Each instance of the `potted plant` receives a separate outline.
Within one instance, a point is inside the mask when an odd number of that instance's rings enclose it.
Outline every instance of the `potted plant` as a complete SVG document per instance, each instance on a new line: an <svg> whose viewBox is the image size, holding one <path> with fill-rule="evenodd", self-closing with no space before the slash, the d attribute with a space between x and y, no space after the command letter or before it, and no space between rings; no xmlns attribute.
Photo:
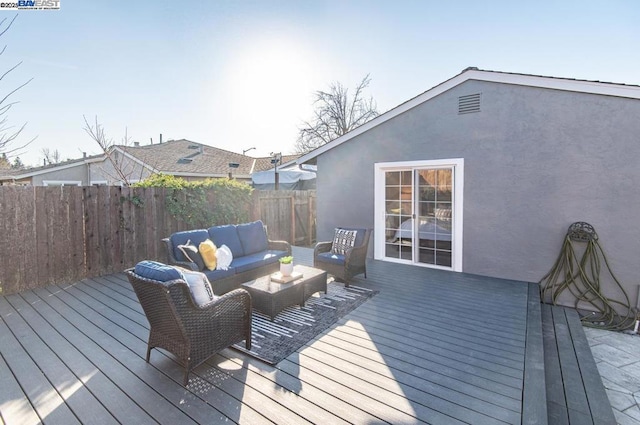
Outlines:
<svg viewBox="0 0 640 425"><path fill-rule="evenodd" d="M284 276L289 276L292 274L293 270L293 257L291 256L286 256L279 259L280 265L280 271L283 277Z"/></svg>

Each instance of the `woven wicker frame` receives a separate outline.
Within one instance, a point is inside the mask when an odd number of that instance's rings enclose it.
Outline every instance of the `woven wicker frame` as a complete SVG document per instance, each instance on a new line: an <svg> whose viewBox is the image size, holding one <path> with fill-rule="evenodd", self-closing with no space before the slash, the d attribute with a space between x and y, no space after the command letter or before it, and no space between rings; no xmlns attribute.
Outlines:
<svg viewBox="0 0 640 425"><path fill-rule="evenodd" d="M188 385L188 377L190 372L220 350L244 340L247 348L251 349L251 332L252 314L251 297L245 290L239 289L229 292L201 308L193 303L186 281L178 280L162 282L144 278L134 273L132 268L125 272L134 289L150 325L150 329L146 359L149 363L151 350L155 348L162 348L174 354L185 369L184 378L184 385Z"/></svg>
<svg viewBox="0 0 640 425"><path fill-rule="evenodd" d="M345 260L344 264L338 264L322 261L321 257L318 257L319 254L330 251L332 246L332 241L326 242L321 242L317 243L314 249L314 267L324 270L333 275L336 280L344 282L346 287L348 287L352 278L357 275L364 273L366 279L366 259L371 229L366 229L364 238L361 245L348 249L345 254Z"/></svg>

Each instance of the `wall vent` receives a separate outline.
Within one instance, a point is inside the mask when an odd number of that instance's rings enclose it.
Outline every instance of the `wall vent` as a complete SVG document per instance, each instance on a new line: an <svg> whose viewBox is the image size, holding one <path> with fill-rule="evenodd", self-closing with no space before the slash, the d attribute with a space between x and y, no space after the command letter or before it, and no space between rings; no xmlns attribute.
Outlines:
<svg viewBox="0 0 640 425"><path fill-rule="evenodd" d="M464 114L471 113L480 112L481 96L480 92L475 94L473 94L459 97L458 106L458 114Z"/></svg>

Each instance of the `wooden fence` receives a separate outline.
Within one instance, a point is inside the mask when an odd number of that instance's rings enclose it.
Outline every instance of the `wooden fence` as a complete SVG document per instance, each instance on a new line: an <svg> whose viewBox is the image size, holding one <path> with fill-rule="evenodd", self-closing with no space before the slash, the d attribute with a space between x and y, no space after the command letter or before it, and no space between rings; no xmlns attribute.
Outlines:
<svg viewBox="0 0 640 425"><path fill-rule="evenodd" d="M0 186L0 294L5 295L54 283L67 283L90 277L122 271L144 259L166 261L166 254L161 239L177 231L189 229L187 225L169 214L165 206L166 189L160 188L80 187L34 187ZM261 219L267 225L270 239L286 240L293 244L310 245L315 241L315 191L254 191L248 214L251 220Z"/></svg>

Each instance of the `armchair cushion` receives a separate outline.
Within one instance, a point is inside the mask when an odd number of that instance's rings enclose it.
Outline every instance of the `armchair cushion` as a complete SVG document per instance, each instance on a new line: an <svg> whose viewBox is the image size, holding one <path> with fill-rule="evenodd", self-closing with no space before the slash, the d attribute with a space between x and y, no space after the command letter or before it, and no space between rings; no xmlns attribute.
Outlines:
<svg viewBox="0 0 640 425"><path fill-rule="evenodd" d="M225 244L231 251L234 257L240 257L244 255L244 250L237 231L237 226L233 225L223 225L219 226L214 226L208 229L209 236L217 247L220 247Z"/></svg>
<svg viewBox="0 0 640 425"><path fill-rule="evenodd" d="M165 282L178 279L182 279L183 277L180 271L174 267L157 262L148 260L144 260L135 265L134 270L136 274L142 277L162 282Z"/></svg>
<svg viewBox="0 0 640 425"><path fill-rule="evenodd" d="M192 271L185 269L181 269L185 281L187 282L192 299L197 306L202 307L214 300L215 298L212 287L204 273Z"/></svg>
<svg viewBox="0 0 640 425"><path fill-rule="evenodd" d="M255 221L255 222L237 225L237 232L244 251L244 255L248 255L267 250L268 248L268 239L262 221Z"/></svg>
<svg viewBox="0 0 640 425"><path fill-rule="evenodd" d="M326 252L318 254L317 259L318 261L340 265L344 265L345 263L345 255L339 254L333 254L330 252Z"/></svg>
<svg viewBox="0 0 640 425"><path fill-rule="evenodd" d="M332 254L337 254L344 255L348 249L354 247L356 239L358 232L357 230L349 230L340 228L336 228L332 246L331 251Z"/></svg>

